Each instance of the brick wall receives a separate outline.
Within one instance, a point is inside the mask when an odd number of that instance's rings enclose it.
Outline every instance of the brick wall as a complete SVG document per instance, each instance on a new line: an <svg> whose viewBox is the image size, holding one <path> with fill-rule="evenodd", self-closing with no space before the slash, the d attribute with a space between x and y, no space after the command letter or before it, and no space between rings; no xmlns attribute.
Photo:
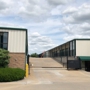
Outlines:
<svg viewBox="0 0 90 90"><path fill-rule="evenodd" d="M25 70L25 54L23 53L10 53L9 56L10 56L10 60L9 67L14 68L20 68Z"/></svg>

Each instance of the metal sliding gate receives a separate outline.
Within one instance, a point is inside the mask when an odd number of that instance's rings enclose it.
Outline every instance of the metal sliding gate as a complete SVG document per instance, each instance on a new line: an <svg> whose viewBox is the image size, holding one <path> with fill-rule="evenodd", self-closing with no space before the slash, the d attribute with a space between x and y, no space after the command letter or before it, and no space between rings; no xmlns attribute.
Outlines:
<svg viewBox="0 0 90 90"><path fill-rule="evenodd" d="M81 64L80 60L67 60L67 69L81 69Z"/></svg>

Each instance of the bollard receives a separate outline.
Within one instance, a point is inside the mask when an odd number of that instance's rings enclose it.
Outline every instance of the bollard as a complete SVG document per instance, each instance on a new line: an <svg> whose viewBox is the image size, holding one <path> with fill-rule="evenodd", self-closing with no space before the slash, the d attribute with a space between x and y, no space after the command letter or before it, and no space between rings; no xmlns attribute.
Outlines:
<svg viewBox="0 0 90 90"><path fill-rule="evenodd" d="M28 64L26 64L26 77L28 77Z"/></svg>

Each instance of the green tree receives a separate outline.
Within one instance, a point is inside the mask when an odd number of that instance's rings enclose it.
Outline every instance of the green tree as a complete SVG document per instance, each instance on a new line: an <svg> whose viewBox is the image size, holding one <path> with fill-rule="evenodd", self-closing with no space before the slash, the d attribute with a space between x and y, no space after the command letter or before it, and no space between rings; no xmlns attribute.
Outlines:
<svg viewBox="0 0 90 90"><path fill-rule="evenodd" d="M34 57L38 57L38 54L37 53L33 53L29 56Z"/></svg>
<svg viewBox="0 0 90 90"><path fill-rule="evenodd" d="M9 62L9 57L10 59L9 52L9 51L2 49L0 49L0 67L4 67L4 68L8 66Z"/></svg>

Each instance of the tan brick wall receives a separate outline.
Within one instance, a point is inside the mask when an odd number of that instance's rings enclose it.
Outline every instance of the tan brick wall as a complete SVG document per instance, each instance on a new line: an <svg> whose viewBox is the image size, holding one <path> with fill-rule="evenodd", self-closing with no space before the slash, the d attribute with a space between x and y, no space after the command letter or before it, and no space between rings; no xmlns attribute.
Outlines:
<svg viewBox="0 0 90 90"><path fill-rule="evenodd" d="M10 58L9 67L14 68L20 68L25 70L25 54L23 53L11 53L9 54Z"/></svg>

